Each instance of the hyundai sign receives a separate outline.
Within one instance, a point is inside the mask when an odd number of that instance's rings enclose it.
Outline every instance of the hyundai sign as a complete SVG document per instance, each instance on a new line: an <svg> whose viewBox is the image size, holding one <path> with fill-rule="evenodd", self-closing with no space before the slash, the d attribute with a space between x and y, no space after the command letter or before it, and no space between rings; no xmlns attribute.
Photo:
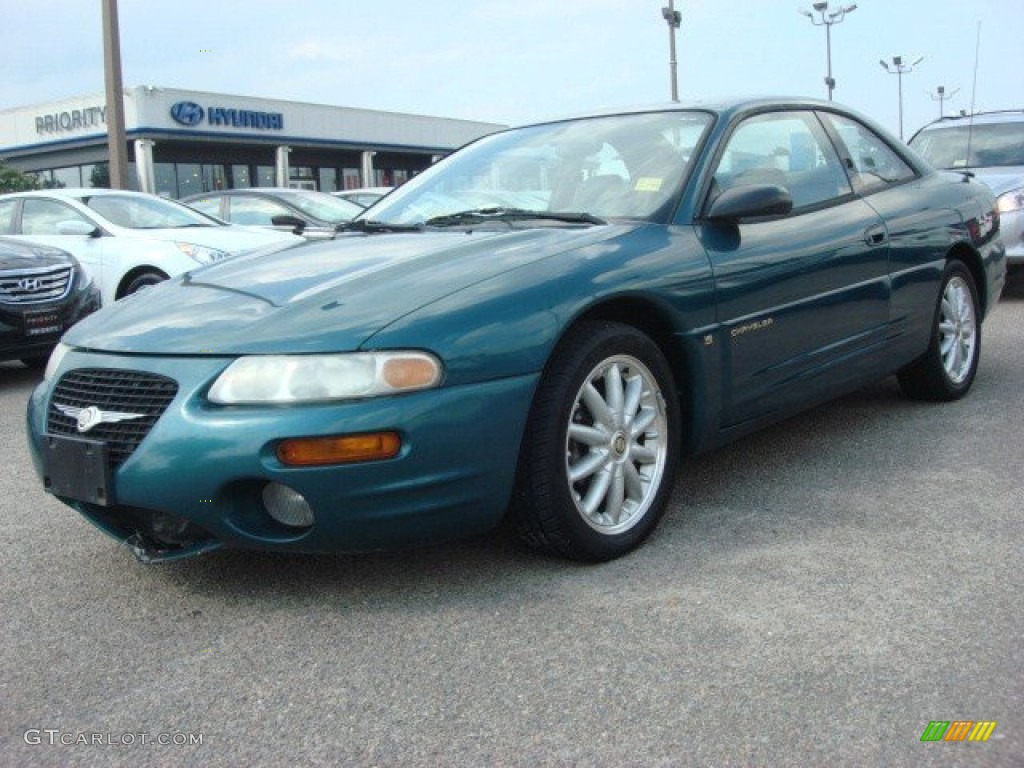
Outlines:
<svg viewBox="0 0 1024 768"><path fill-rule="evenodd" d="M195 127L204 123L211 126L222 126L260 130L283 130L283 114L212 106L204 107L192 101L180 101L170 107L170 115L179 124L189 127Z"/></svg>

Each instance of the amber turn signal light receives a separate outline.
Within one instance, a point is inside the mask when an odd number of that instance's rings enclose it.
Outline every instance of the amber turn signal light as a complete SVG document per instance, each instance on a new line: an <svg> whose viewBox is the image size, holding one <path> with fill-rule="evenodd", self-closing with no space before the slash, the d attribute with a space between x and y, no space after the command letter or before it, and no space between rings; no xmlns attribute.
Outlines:
<svg viewBox="0 0 1024 768"><path fill-rule="evenodd" d="M390 431L374 433L326 437L292 438L283 441L277 446L276 454L281 463L287 466L315 466L390 459L397 455L401 448L401 440L397 432Z"/></svg>

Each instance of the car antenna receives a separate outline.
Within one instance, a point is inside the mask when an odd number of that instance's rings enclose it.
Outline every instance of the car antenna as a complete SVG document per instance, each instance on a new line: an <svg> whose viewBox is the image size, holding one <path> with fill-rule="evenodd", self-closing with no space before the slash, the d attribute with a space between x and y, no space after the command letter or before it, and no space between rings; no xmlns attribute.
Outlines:
<svg viewBox="0 0 1024 768"><path fill-rule="evenodd" d="M967 145L965 159L965 170L969 168L971 164L971 155L976 92L980 50L980 39L981 21L977 20L976 46L971 101L968 129ZM964 179L965 183L969 181L969 175L965 174Z"/></svg>

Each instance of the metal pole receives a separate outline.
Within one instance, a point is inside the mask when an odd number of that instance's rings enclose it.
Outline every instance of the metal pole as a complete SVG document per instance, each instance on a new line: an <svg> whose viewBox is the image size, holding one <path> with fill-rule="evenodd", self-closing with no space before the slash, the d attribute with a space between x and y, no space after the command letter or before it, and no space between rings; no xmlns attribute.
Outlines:
<svg viewBox="0 0 1024 768"><path fill-rule="evenodd" d="M902 79L903 69L901 65L897 70L898 78L899 117L899 137L902 141L904 137L903 120L903 107L902 84Z"/></svg>
<svg viewBox="0 0 1024 768"><path fill-rule="evenodd" d="M670 24L669 28L670 58L671 98L673 102L678 102L678 81L675 30ZM670 10L673 5L673 0L670 0Z"/></svg>
<svg viewBox="0 0 1024 768"><path fill-rule="evenodd" d="M677 64L676 50L675 30L679 28L681 21L681 13L675 10L674 5L674 0L669 0L669 5L662 8L662 14L668 25L669 36L670 58L669 66L670 70L671 96L673 102L679 102L678 93Z"/></svg>
<svg viewBox="0 0 1024 768"><path fill-rule="evenodd" d="M826 82L828 90L828 100L833 101L833 91L835 82L832 76L831 47L830 37L831 23L825 24L826 29L827 49L827 77Z"/></svg>
<svg viewBox="0 0 1024 768"><path fill-rule="evenodd" d="M124 189L128 187L126 134L125 129L123 88L122 81L117 0L102 0L102 13L107 121L110 184L112 189Z"/></svg>

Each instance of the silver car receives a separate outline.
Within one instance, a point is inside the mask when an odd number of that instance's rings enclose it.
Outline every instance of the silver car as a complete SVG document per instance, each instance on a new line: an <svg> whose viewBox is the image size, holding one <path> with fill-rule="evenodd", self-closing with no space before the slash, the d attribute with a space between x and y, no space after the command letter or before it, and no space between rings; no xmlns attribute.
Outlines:
<svg viewBox="0 0 1024 768"><path fill-rule="evenodd" d="M1007 250L1007 264L1019 268L1024 267L1024 109L944 118L921 129L910 140L909 145L937 168L959 171L969 171L988 185L997 197L1002 238Z"/></svg>

